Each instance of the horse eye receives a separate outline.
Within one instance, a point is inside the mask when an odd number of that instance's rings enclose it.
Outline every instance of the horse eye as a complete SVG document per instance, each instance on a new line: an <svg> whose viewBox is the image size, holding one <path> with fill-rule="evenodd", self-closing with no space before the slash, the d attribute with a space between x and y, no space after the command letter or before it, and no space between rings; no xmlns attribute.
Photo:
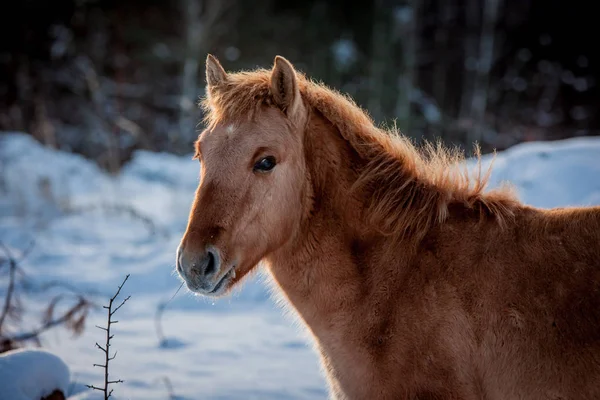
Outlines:
<svg viewBox="0 0 600 400"><path fill-rule="evenodd" d="M271 156L267 156L258 161L254 166L254 170L257 171L266 172L271 170L275 167L276 163L276 162L275 158Z"/></svg>

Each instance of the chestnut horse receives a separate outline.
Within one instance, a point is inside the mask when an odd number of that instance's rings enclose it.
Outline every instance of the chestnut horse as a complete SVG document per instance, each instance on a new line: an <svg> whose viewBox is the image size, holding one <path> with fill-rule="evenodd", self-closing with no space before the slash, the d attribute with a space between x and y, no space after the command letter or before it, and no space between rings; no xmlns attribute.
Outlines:
<svg viewBox="0 0 600 400"><path fill-rule="evenodd" d="M206 64L207 94L202 104L206 112L206 126L194 146L201 165L200 181L184 235L177 253L177 270L191 291L208 296L223 296L263 262L284 299L292 306L315 339L333 399L600 399L600 207L541 209L521 204L507 187L485 190L488 175L466 173L460 154L431 144L418 149L398 132L382 130L350 99L303 76L284 58L276 56L273 68L228 74L210 54Z"/></svg>

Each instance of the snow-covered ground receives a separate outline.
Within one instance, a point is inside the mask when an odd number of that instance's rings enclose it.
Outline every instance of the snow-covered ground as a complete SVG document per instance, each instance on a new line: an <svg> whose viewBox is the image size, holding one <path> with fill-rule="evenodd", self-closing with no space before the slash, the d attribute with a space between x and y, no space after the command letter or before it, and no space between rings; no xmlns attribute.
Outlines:
<svg viewBox="0 0 600 400"><path fill-rule="evenodd" d="M162 318L162 327L168 343L160 345L155 325L155 315L159 306L174 295L180 283L174 271L174 253L184 229L198 179L199 165L188 156L138 152L120 175L112 177L101 172L93 163L73 154L43 148L28 136L17 133L0 134L0 240L17 255L34 239L36 244L21 266L36 282L64 281L82 290L97 294L96 300L105 303L127 274L131 274L121 293L132 297L117 313L112 348L119 353L111 365L111 379L123 379L124 383L114 386L116 399L167 399L169 384L179 399L325 399L327 391L311 341L292 317L286 316L270 297L264 275L259 275L231 297L216 301L194 296L183 289L168 304ZM600 138L576 138L558 142L521 144L498 154L492 179L494 185L503 180L514 182L524 202L543 207L600 204ZM103 309L91 314L82 336L75 338L59 328L42 335L44 347L60 356L70 368L71 382L68 394L72 400L100 398L98 393L90 392L84 384L102 384L102 370L92 365L102 362L102 354L93 344L103 342L104 332L93 326L105 324ZM49 296L41 293L26 304L39 312ZM0 296L6 288L6 274L0 270ZM39 320L39 315L33 314L25 321L32 324Z"/></svg>
<svg viewBox="0 0 600 400"><path fill-rule="evenodd" d="M0 354L0 399L25 400L40 399L49 395L56 390L67 393L70 382L70 372L68 367L62 359L56 355L43 349L17 349Z"/></svg>

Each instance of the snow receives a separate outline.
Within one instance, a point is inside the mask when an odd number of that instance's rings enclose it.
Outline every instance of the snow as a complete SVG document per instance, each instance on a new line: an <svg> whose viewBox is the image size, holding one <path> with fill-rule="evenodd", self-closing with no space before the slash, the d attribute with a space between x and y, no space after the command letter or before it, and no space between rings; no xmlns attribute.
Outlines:
<svg viewBox="0 0 600 400"><path fill-rule="evenodd" d="M38 349L20 349L10 351L0 354L0 399L21 400L39 400L57 390L67 393L70 381L70 373L69 368L61 358L49 351Z"/></svg>
<svg viewBox="0 0 600 400"><path fill-rule="evenodd" d="M189 209L198 183L199 165L190 154L185 156L138 151L118 176L110 176L102 172L91 162L79 156L42 147L29 136L18 133L4 133L0 139L0 239L17 256L34 239L34 248L21 265L27 275L39 283L59 280L92 294L98 303L106 304L126 275L131 274L120 295L132 297L115 316L119 323L113 327L112 349L119 352L111 364L111 379L123 379L124 383L113 386L115 399L168 399L170 386L178 399L307 399L327 397L327 389L316 352L309 336L292 314L285 312L270 295L265 274L259 274L230 297L213 301L182 290L171 300L181 283L174 270L175 251L186 225ZM519 144L497 155L491 181L493 186L505 181L513 182L525 203L546 207L600 204L600 137L581 137L557 142ZM104 342L104 332L93 326L105 324L106 317L101 308L91 313L83 335L76 337L60 328L42 335L42 346L60 357L70 368L69 399L97 399L100 393L86 389L85 384L101 385L103 371L92 364L102 362L102 354L93 344ZM35 325L49 295L41 293L28 299L26 306L33 311L26 317L28 325ZM163 337L157 332L155 317L165 303L160 325ZM5 288L6 276L0 270L0 296ZM484 156L484 169L492 157Z"/></svg>
<svg viewBox="0 0 600 400"><path fill-rule="evenodd" d="M583 206L600 204L600 137L578 137L554 142L528 142L517 145L497 154L493 167L490 183L492 187L504 182L508 182L515 186L520 199L525 203L545 208L572 206ZM484 172L494 156L486 155L483 159L482 167Z"/></svg>

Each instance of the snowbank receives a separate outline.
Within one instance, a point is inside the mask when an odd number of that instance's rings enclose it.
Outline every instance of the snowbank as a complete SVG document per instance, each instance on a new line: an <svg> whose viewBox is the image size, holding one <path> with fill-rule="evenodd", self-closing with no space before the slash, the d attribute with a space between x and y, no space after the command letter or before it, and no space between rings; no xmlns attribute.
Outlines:
<svg viewBox="0 0 600 400"><path fill-rule="evenodd" d="M58 389L64 394L68 393L70 378L70 372L68 367L62 359L49 351L37 349L19 349L0 354L0 400L40 400Z"/></svg>
<svg viewBox="0 0 600 400"><path fill-rule="evenodd" d="M571 206L582 206L600 204L600 137L579 137L565 140L550 142L531 142L519 144L498 154L493 166L493 171L490 183L494 186L503 181L509 182L517 188L520 199L525 203L544 208ZM494 156L486 154L483 166L487 166Z"/></svg>

